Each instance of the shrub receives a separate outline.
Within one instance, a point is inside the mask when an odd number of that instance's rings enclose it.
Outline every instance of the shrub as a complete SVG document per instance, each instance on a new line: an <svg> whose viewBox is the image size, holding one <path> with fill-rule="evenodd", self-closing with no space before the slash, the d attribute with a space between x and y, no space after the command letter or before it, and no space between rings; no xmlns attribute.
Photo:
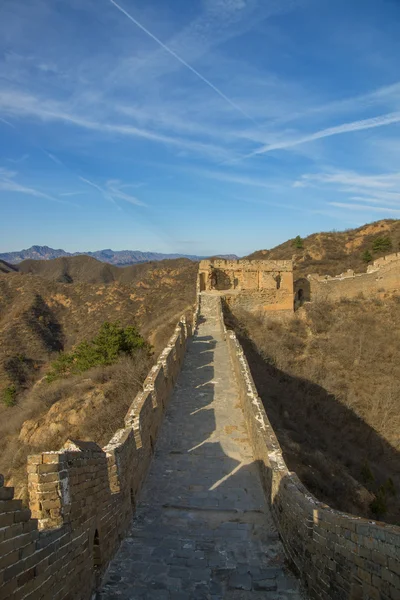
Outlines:
<svg viewBox="0 0 400 600"><path fill-rule="evenodd" d="M15 406L16 402L16 398L17 390L15 385L11 385L4 389L2 396L2 400L4 405L8 407L10 407Z"/></svg>
<svg viewBox="0 0 400 600"><path fill-rule="evenodd" d="M376 495L374 499L370 504L370 509L373 514L378 518L384 516L387 511L387 507L386 498L385 492L380 488Z"/></svg>
<svg viewBox="0 0 400 600"><path fill-rule="evenodd" d="M374 481L374 477L370 467L368 463L366 462L362 465L361 472L361 478L365 485L373 482Z"/></svg>
<svg viewBox="0 0 400 600"><path fill-rule="evenodd" d="M80 343L75 350L69 353L61 353L56 361L52 364L52 368L46 378L49 383L62 376L81 373L91 368L99 366L107 366L116 362L120 355L124 354L132 357L136 351L140 349L145 349L150 350L149 346L136 329L135 327L131 326L125 328L121 327L119 322L111 323L106 321L101 327L99 333L91 342L85 341Z"/></svg>
<svg viewBox="0 0 400 600"><path fill-rule="evenodd" d="M392 248L392 243L391 239L387 236L377 237L373 242L372 247L373 251L377 253L381 252L385 252L391 250Z"/></svg>
<svg viewBox="0 0 400 600"><path fill-rule="evenodd" d="M373 259L373 257L370 251L368 250L364 250L366 251L362 254L362 258L363 262L368 263L372 261Z"/></svg>
<svg viewBox="0 0 400 600"><path fill-rule="evenodd" d="M302 239L299 234L293 241L293 246L298 249L302 249L304 248L303 239Z"/></svg>

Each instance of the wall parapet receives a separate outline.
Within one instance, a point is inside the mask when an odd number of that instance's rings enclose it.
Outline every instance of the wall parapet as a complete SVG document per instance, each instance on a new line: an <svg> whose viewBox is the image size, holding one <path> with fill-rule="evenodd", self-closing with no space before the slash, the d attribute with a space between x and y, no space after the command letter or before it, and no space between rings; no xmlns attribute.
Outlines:
<svg viewBox="0 0 400 600"><path fill-rule="evenodd" d="M0 476L0 600L12 599L89 600L128 528L154 451L154 445L164 412L183 362L187 342L196 326L199 309L197 301L192 323L182 317L169 341L143 383L142 389L135 397L125 417L125 427L117 431L107 445L102 448L93 442L69 440L61 450L29 456L27 462L29 501L29 509L24 508L21 501L14 499L14 488L4 486L4 478Z"/></svg>
<svg viewBox="0 0 400 600"><path fill-rule="evenodd" d="M231 360L239 388L241 401L255 458L259 465L262 484L287 554L303 582L311 598L320 600L325 599L395 600L400 597L400 527L366 519L338 511L319 501L307 490L294 472L290 472L285 462L281 448L256 388L243 350L234 332L226 329L224 324Z"/></svg>
<svg viewBox="0 0 400 600"><path fill-rule="evenodd" d="M368 295L384 292L397 292L400 288L400 253L396 253L379 258L369 265L366 273L356 273L351 270L336 276L323 276L316 274L311 274L307 276L308 283L310 288L310 296L311 300L325 299L338 300L343 297L355 297L361 293Z"/></svg>

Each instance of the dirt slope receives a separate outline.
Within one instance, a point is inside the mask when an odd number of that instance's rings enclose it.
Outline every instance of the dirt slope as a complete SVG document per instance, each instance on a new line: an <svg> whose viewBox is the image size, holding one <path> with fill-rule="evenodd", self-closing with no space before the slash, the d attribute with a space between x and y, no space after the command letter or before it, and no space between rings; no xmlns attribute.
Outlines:
<svg viewBox="0 0 400 600"><path fill-rule="evenodd" d="M29 453L60 448L69 436L92 440L104 445L123 423L123 418L151 364L172 333L178 319L184 313L190 314L195 298L196 264L188 260L178 260L134 266L123 269L106 265L86 256L45 262L30 261L26 268L30 274L12 271L0 273L0 422L0 472L6 476L8 483L16 486L18 496L26 500L26 458ZM69 351L79 342L93 339L104 321L117 321L123 326L135 325L154 348L153 358L142 352L133 358L123 358L112 366L93 369L82 374L49 384L42 379L61 350ZM15 406L3 404L10 389L14 395ZM40 271L44 276L35 275L32 271Z"/></svg>
<svg viewBox="0 0 400 600"><path fill-rule="evenodd" d="M158 349L164 342L180 314L194 302L197 265L188 260L151 263L119 269L87 257L79 257L50 261L30 261L29 272L38 271L43 276L12 273L0 274L0 390L10 384L26 387L49 361L55 353L63 349L68 350L76 343L94 336L102 322L120 320L124 326L136 322L145 337ZM67 280L72 283L61 283L60 279Z"/></svg>
<svg viewBox="0 0 400 600"><path fill-rule="evenodd" d="M370 251L372 258L378 258L383 255L398 251L400 247L400 220L381 220L355 229L351 229L341 232L325 232L313 234L303 239L303 249L296 248L293 239L269 250L258 250L246 258L259 259L294 259L295 276L302 277L310 273L336 275L348 269L353 269L357 272L366 271L367 263L363 261L363 254L366 250ZM389 237L393 248L380 252L373 252L373 241L381 237Z"/></svg>

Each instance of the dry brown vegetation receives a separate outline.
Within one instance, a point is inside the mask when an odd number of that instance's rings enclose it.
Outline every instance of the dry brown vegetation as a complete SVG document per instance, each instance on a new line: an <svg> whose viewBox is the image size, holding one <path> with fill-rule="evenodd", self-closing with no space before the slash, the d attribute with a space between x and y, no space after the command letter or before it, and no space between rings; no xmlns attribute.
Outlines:
<svg viewBox="0 0 400 600"><path fill-rule="evenodd" d="M8 478L12 477L12 483L16 488L17 496L26 500L26 459L29 454L61 448L68 438L94 441L103 446L108 442L116 430L123 426L125 415L144 379L153 360L143 350L133 358L124 357L113 365L106 367L98 367L81 375L59 380L49 384L43 381L24 393L19 399L17 406L11 408L0 407L0 471Z"/></svg>
<svg viewBox="0 0 400 600"><path fill-rule="evenodd" d="M344 299L336 304L325 302L307 304L293 318L280 322L269 317L241 312L227 315L227 324L237 330L244 347L257 388L281 445L289 468L297 473L305 485L321 500L340 510L400 524L400 345L400 297L366 300L361 297L354 300Z"/></svg>
<svg viewBox="0 0 400 600"><path fill-rule="evenodd" d="M68 437L93 440L102 445L108 442L115 430L122 425L125 414L153 362L172 333L180 316L185 313L190 316L195 297L196 264L184 259L137 265L123 269L106 265L88 257L78 257L45 262L35 261L42 276L12 272L0 272L0 395L3 399L5 390L15 389L15 406L6 406L0 401L0 472L8 477L12 474L12 484L16 485L18 496L23 497L26 492L26 456L32 452L59 449ZM141 351L132 358L123 358L112 366L94 369L81 375L59 380L49 384L43 379L60 351L69 351L84 340L91 341L105 321L119 321L122 327L135 325L154 350L152 359ZM105 282L108 266L121 278L113 277L109 284ZM62 271L67 278L60 277L60 263Z"/></svg>
<svg viewBox="0 0 400 600"><path fill-rule="evenodd" d="M387 219L368 224L361 227L340 232L333 231L313 234L302 240L302 248L296 248L295 240L291 239L272 249L256 251L247 257L254 259L294 259L294 273L297 278L306 276L311 273L327 274L333 276L338 274L348 269L352 269L357 272L365 272L367 265L363 258L365 251L369 251L373 260L391 252L396 252L400 250L400 220ZM382 237L391 239L391 248L380 251L373 251L374 241Z"/></svg>

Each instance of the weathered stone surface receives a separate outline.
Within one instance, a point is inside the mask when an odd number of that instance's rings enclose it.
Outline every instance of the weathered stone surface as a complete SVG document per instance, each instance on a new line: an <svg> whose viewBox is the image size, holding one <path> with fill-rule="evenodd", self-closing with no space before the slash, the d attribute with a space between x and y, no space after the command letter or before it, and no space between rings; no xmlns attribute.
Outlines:
<svg viewBox="0 0 400 600"><path fill-rule="evenodd" d="M187 354L162 426L154 457L129 534L111 564L98 599L105 600L120 597L135 597L153 598L154 590L162 590L165 598L228 598L237 591L246 592L257 598L261 589L277 589L277 579L279 575L289 581L292 599L300 598L298 582L284 566L284 553L265 500L252 452L221 322L220 298L213 296L202 295L200 322L197 334L188 347ZM260 587L260 577L268 577L268 588ZM136 596L133 591L140 584L143 596ZM141 563L137 564L137 556L142 556Z"/></svg>
<svg viewBox="0 0 400 600"><path fill-rule="evenodd" d="M255 310L294 312L293 264L291 260L250 260L246 259L234 260L229 260L217 259L202 260L199 267L198 286L200 290L221 294L230 306L240 307L250 311Z"/></svg>

